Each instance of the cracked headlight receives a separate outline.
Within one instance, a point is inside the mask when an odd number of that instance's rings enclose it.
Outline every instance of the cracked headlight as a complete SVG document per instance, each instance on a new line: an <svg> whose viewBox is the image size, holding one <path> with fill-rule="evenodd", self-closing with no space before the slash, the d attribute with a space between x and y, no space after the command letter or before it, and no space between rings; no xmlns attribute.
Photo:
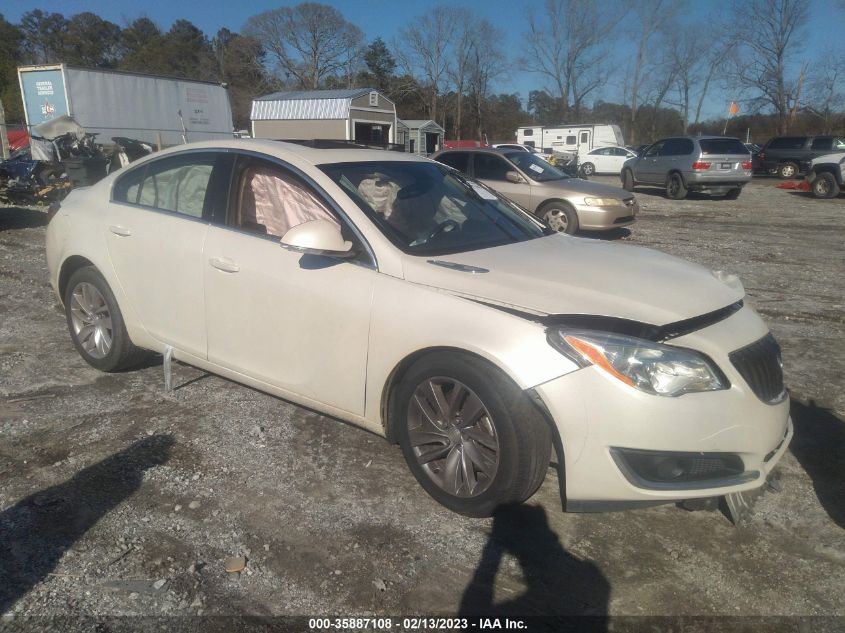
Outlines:
<svg viewBox="0 0 845 633"><path fill-rule="evenodd" d="M583 330L572 330L563 328L548 330L548 340L553 347L582 366L594 365L625 384L651 394L666 396L678 396L686 393L711 391L725 389L730 386L727 380L706 356L695 351L661 344L646 340L612 333Z"/></svg>
<svg viewBox="0 0 845 633"><path fill-rule="evenodd" d="M589 206L604 207L624 206L624 202L620 199L610 198L584 197L584 203Z"/></svg>

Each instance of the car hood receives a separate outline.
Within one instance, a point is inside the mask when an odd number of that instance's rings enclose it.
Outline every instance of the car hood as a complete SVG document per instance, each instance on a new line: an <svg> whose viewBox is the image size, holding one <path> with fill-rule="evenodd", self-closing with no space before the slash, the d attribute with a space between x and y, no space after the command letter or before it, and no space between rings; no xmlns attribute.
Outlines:
<svg viewBox="0 0 845 633"><path fill-rule="evenodd" d="M815 165L829 163L837 163L845 161L845 152L837 152L816 157L811 160L811 165Z"/></svg>
<svg viewBox="0 0 845 633"><path fill-rule="evenodd" d="M541 184L559 189L569 194L575 193L582 194L586 196L607 197L624 199L633 197L633 194L626 191L622 188L577 178L563 179L565 180L547 182Z"/></svg>
<svg viewBox="0 0 845 633"><path fill-rule="evenodd" d="M407 257L404 264L405 280L478 300L540 314L583 314L616 317L659 326L702 315L731 305L745 296L741 284L721 282L709 269L650 249L558 234L528 241L458 254L432 257Z"/></svg>

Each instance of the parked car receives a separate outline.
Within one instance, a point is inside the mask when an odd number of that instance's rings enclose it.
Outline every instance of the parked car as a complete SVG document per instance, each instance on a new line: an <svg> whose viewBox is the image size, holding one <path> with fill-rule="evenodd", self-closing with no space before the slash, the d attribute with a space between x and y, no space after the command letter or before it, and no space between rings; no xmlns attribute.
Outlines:
<svg viewBox="0 0 845 633"><path fill-rule="evenodd" d="M582 180L567 173L530 153L498 149L468 149L464 150L445 150L434 154L432 158L478 180L544 220L554 230L572 234L581 229L596 230L607 230L632 224L639 209L635 197L619 188Z"/></svg>
<svg viewBox="0 0 845 633"><path fill-rule="evenodd" d="M102 372L131 368L151 350L347 421L399 443L412 474L432 497L453 511L486 517L502 504L526 501L543 482L554 447L562 495L569 510L597 510L732 494L761 487L786 450L793 433L777 344L745 298L739 279L649 249L578 239L549 232L534 218L486 186L436 162L411 155L363 149L318 149L272 141L231 139L184 145L142 158L90 187L72 191L49 222L45 241L50 283L64 306L70 336L82 359Z"/></svg>
<svg viewBox="0 0 845 633"><path fill-rule="evenodd" d="M845 152L823 155L812 160L807 171L806 179L814 196L818 198L833 198L838 196L845 186Z"/></svg>
<svg viewBox="0 0 845 633"><path fill-rule="evenodd" d="M738 198L743 187L752 179L752 161L747 149L738 139L729 137L702 136L698 137L677 137L660 140L648 147L637 157L625 162L621 175L623 186L627 191L634 191L635 186L641 184L658 185L666 188L667 196L672 199L684 199L689 191L694 191L734 199Z"/></svg>
<svg viewBox="0 0 845 633"><path fill-rule="evenodd" d="M620 174L623 164L629 159L637 157L636 153L623 147L612 146L594 149L582 156L580 160L580 168L586 176L590 176L594 174Z"/></svg>
<svg viewBox="0 0 845 633"><path fill-rule="evenodd" d="M763 147L759 154L763 169L772 173L777 173L782 179L789 179L794 178L806 172L814 158L833 152L845 151L845 136L825 135L827 136L787 136L771 138Z"/></svg>

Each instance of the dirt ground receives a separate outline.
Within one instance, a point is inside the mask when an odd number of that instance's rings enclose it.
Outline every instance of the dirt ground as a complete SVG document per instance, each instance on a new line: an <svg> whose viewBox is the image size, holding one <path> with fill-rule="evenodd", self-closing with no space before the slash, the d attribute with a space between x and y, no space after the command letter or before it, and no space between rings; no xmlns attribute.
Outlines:
<svg viewBox="0 0 845 633"><path fill-rule="evenodd" d="M753 182L736 202L702 197L674 203L655 190L638 189L643 211L636 225L613 235L586 236L651 247L741 276L751 301L781 342L795 426L795 441L779 467L781 489L760 496L750 521L736 528L717 510L690 512L673 505L607 514L563 514L553 471L531 502L487 521L451 514L428 497L407 470L399 449L362 430L182 364L174 367L175 392L165 394L160 359L134 371L106 376L85 364L72 347L63 316L48 285L44 250L45 214L36 210L0 207L0 612L12 615L184 615L211 614L300 615L509 613L618 615L845 616L845 210L845 196L825 202L774 188L778 181L762 178ZM225 558L245 556L243 573L226 573Z"/></svg>

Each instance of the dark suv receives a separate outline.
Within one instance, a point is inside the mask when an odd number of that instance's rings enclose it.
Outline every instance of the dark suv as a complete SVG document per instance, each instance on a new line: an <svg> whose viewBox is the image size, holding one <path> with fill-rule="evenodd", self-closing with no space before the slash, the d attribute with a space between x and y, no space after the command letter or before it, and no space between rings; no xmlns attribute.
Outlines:
<svg viewBox="0 0 845 633"><path fill-rule="evenodd" d="M759 159L763 168L770 173L776 173L782 178L786 179L793 178L807 171L811 160L822 155L838 152L845 151L845 136L837 135L827 135L825 136L790 136L776 137L768 141L760 152Z"/></svg>

